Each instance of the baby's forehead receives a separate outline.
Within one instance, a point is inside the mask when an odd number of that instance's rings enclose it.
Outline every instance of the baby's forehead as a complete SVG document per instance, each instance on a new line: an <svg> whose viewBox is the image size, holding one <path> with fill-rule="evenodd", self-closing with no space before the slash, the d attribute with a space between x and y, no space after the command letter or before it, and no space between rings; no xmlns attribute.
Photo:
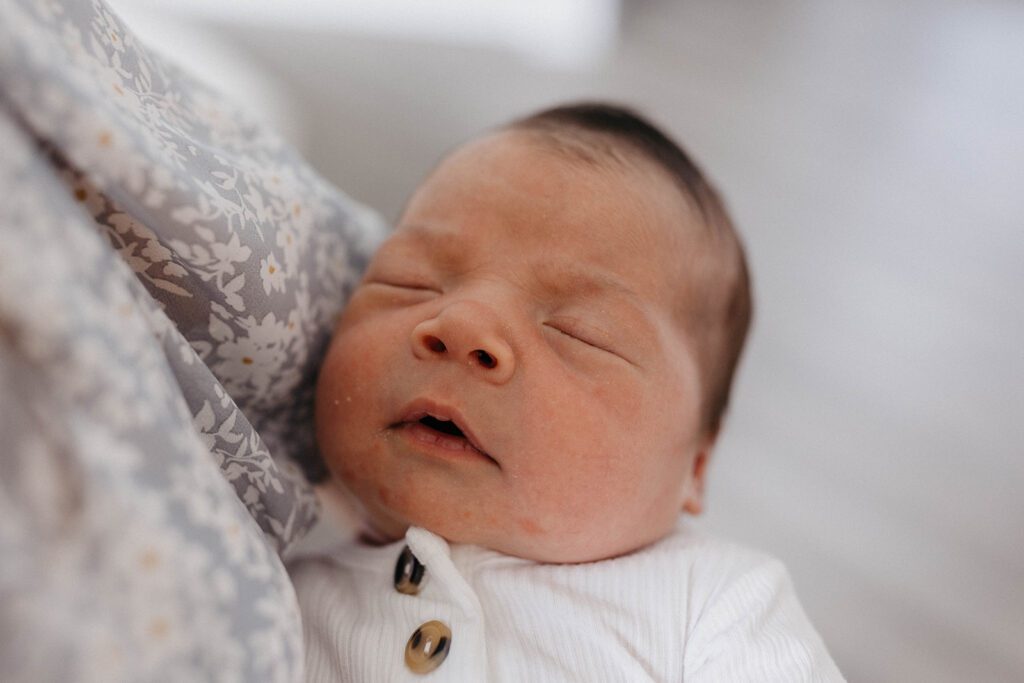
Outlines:
<svg viewBox="0 0 1024 683"><path fill-rule="evenodd" d="M541 190L537 195L591 189L602 196L589 198L578 195L571 198L591 203L597 200L620 200L615 208L624 228L637 223L630 220L653 208L665 214L674 214L670 220L675 232L700 231L702 218L690 195L681 188L674 177L653 159L626 143L586 131L572 132L552 132L513 128L501 130L470 140L451 151L417 189L413 198L435 191L459 192L460 187L470 191L477 191L490 180L507 187L507 177L495 177L494 167L518 170L518 182ZM495 195L481 191L474 199L484 202ZM571 197L565 196L565 205Z"/></svg>
<svg viewBox="0 0 1024 683"><path fill-rule="evenodd" d="M473 242L490 244L494 249L523 249L531 246L555 251L588 244L586 252L612 267L622 262L633 261L623 276L647 282L648 287L639 287L646 298L658 298L684 310L688 295L695 290L693 271L700 267L700 254L707 251L701 215L664 170L635 153L615 147L599 147L594 140L573 139L571 148L555 144L551 136L528 130L504 130L471 140L451 152L416 191L399 223L400 231L413 228L426 233L419 238L458 249L465 236L459 232L472 233ZM514 230L488 230L487 220L500 213ZM460 219L471 210L471 225L448 221L452 218ZM596 150L591 158L578 152L584 149ZM560 277L571 282L571 273Z"/></svg>
<svg viewBox="0 0 1024 683"><path fill-rule="evenodd" d="M644 179L651 191L663 191L673 187L685 202L687 193L676 185L675 179L654 159L635 146L623 141L593 131L566 129L542 130L512 127L495 131L469 140L455 148L443 159L442 163L461 155L485 155L503 152L531 156L539 154L567 165L576 171L578 181L584 183L592 173L624 184L638 176Z"/></svg>

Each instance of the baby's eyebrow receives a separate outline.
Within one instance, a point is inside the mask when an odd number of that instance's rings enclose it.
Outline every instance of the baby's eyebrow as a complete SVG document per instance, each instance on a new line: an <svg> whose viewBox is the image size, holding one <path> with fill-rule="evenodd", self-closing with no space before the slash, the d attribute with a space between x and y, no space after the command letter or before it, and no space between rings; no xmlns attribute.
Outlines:
<svg viewBox="0 0 1024 683"><path fill-rule="evenodd" d="M461 253L456 247L459 243L459 233L454 230L426 226L417 224L399 226L382 249L394 243L406 247L418 247L426 249L436 257L443 261L457 260Z"/></svg>
<svg viewBox="0 0 1024 683"><path fill-rule="evenodd" d="M551 259L536 264L534 269L538 278L546 288L560 294L579 294L586 295L612 293L626 299L637 308L644 308L642 298L620 279L612 274L599 269L582 266L574 261Z"/></svg>
<svg viewBox="0 0 1024 683"><path fill-rule="evenodd" d="M449 242L458 238L459 234L457 230L435 226L429 226L417 223L406 225L400 225L394 233L392 239L398 239L428 244L441 244Z"/></svg>
<svg viewBox="0 0 1024 683"><path fill-rule="evenodd" d="M649 307L641 297L621 279L613 274L598 268L586 267L576 262L562 259L551 259L535 264L535 273L542 286L557 298L570 299L596 300L602 303L613 302L616 309L627 312L630 318L645 327L651 328L652 324L648 313Z"/></svg>

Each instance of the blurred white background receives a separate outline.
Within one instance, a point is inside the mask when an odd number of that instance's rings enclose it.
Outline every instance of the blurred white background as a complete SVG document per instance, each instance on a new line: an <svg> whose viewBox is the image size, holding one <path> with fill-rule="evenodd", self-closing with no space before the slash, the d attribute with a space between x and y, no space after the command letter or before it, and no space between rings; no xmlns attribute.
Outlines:
<svg viewBox="0 0 1024 683"><path fill-rule="evenodd" d="M713 464L706 528L779 555L791 569L801 599L850 681L1024 681L1024 305L1024 3L1002 0L832 2L709 0L420 2L416 0L177 3L156 0L114 0L130 24L284 131L328 178L393 219L413 187L445 151L481 130L539 107L580 98L612 99L638 106L680 139L722 188L747 241L757 293L756 318L728 426Z"/></svg>

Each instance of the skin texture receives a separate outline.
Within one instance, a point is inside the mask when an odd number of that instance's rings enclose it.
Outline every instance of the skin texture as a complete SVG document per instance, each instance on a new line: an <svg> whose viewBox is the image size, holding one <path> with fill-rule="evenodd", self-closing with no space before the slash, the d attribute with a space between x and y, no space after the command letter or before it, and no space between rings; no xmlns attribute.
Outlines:
<svg viewBox="0 0 1024 683"><path fill-rule="evenodd" d="M398 539L409 525L423 526L453 542L481 545L511 555L547 562L585 562L617 556L654 542L672 529L680 511L701 512L704 466L714 439L699 429L701 386L692 343L679 321L678 290L687 282L683 254L693 247L691 210L665 173L642 159L598 165L575 161L550 150L525 131L506 131L472 142L448 157L414 194L394 234L375 257L339 323L320 376L317 399L317 441L332 473L359 501L375 535ZM472 439L443 438L416 422L424 412L456 422Z"/></svg>

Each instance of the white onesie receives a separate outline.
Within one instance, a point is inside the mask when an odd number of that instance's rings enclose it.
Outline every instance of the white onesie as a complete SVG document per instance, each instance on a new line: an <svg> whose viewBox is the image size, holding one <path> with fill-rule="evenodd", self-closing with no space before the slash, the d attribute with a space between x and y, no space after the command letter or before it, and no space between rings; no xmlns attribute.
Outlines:
<svg viewBox="0 0 1024 683"><path fill-rule="evenodd" d="M784 567L777 561L738 546L703 536L681 521L672 535L653 545L616 559L573 565L540 564L472 546L451 545L426 529L410 528L404 541L376 547L352 543L337 548L325 557L300 559L290 565L302 612L306 652L306 681L395 682L399 681L510 682L587 681L783 682L844 680L799 604Z"/></svg>

